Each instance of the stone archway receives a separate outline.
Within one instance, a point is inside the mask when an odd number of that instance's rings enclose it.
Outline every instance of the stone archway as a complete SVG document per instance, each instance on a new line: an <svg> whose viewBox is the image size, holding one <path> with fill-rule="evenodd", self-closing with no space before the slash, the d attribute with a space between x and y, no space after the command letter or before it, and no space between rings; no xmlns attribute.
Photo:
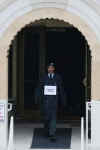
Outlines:
<svg viewBox="0 0 100 150"><path fill-rule="evenodd" d="M4 103L5 103L6 108L5 111L5 119L6 117L4 124L3 122L0 129L0 133L2 133L2 131L5 131L4 136L2 139L1 143L0 141L1 146L2 141L5 141L5 145L7 144L7 140L5 140L7 137L7 109L8 91L8 65L7 52L9 48L9 46L11 42L14 38L15 35L16 37L16 33L20 31L20 29L24 27L25 25L31 23L29 22L33 22L38 19L51 18L63 20L66 22L68 22L74 25L74 27L78 28L78 30L80 30L86 38L89 44L92 51L92 58L93 56L92 63L92 99L96 100L100 98L100 91L99 93L100 87L100 83L99 79L100 73L99 69L100 63L100 51L99 53L100 46L99 41L95 33L88 24L89 23L82 21L84 20L80 17L71 13L66 10L57 8L38 8L24 15L19 17L15 20L14 20L12 24L10 24L8 28L5 31L0 38L0 68L2 68L0 71L0 100Z"/></svg>
<svg viewBox="0 0 100 150"><path fill-rule="evenodd" d="M29 30L30 30L31 26L32 28L35 27L44 27L42 28L46 27L49 28L47 27L52 28L52 27L55 28L73 28L78 32L79 32L80 35L83 40L84 38L84 43L85 43L89 46L87 47L91 47L88 45L88 43L85 37L78 29L74 27L75 26L71 24L67 22L66 22L63 20L51 18L43 18L45 19L36 20L26 25L22 28L21 29L16 35L14 39L13 39L11 44L12 46L12 43L15 43L15 46L14 45L11 47L15 47L15 48L12 49L16 49L14 51L15 54L15 51L19 50L16 48L17 46L16 43L16 37L18 40L18 35L26 29ZM21 72L22 76L21 75L21 79L18 79L21 81L18 81L20 85L18 85L20 86L16 88L19 89L20 92L18 92L22 94L23 95L16 98L19 99L18 105L19 103L20 105L18 107L21 111L24 110L24 99L25 99L24 95L24 91L23 88L24 90L23 84L24 86L23 80L24 74L22 73L25 71L22 71L22 72L20 71L24 69L19 69L21 70L17 72ZM10 76L12 77L11 82L14 83L11 88L14 89L15 89L15 90L13 90L15 94L14 96L14 94L12 95L11 93L11 97L16 97L16 91L15 93L16 89L15 88L16 85L15 78L13 80L13 75ZM39 72L40 70L40 72L44 70L45 66L44 64L44 60L43 60L40 66ZM23 46L21 46L21 49L20 48L20 46L18 46L21 51L22 50L23 52L24 50ZM13 60L14 60L13 62L15 65L16 61L15 63L16 59L15 61L13 56ZM23 58L22 53L21 55L21 61ZM23 65L22 62L20 66L23 68ZM21 40L21 39L20 40L20 41L22 41L22 44L24 40L23 39ZM22 38L24 37L23 32L22 34ZM13 66L13 68L17 67L15 66L17 65ZM20 59L20 54L19 56L19 61ZM14 54L15 58L17 57ZM90 101L90 97L89 95L89 99ZM44 49L42 52L43 54ZM34 31L33 29L32 33ZM16 68L21 68L19 67L18 67ZM17 76L19 76L18 73ZM11 52L12 54L12 51ZM43 57L44 59L44 56ZM91 79L90 80L91 82Z"/></svg>
<svg viewBox="0 0 100 150"><path fill-rule="evenodd" d="M3 66L4 72L2 70L1 75L0 94L0 98L3 99L7 99L7 92L8 92L6 87L7 87L7 79L6 75L7 75L6 70L7 72L7 65L5 65L5 62L7 62L6 55L7 57L7 50L9 49L9 45L10 45L12 39L13 39L17 32L19 32L21 28L22 28L27 24L36 20L47 18L53 18L63 20L66 22L68 22L74 25L74 27L78 28L78 30L80 30L86 38L89 44L92 51L92 57L94 61L94 63L92 63L92 73L93 71L92 80L92 98L94 99L98 99L99 97L99 84L97 80L99 79L99 72L97 75L95 72L95 75L93 70L97 68L93 66L95 65L99 67L99 54L98 50L100 46L99 42L97 39L95 34L91 29L81 18L70 13L60 9L52 8L47 8L41 9L43 8L35 10L34 11L29 13L24 16L22 16L15 20L12 24L4 33L2 37L1 39L0 37L0 47L1 51L0 56L0 64ZM3 86L5 88L2 88L2 84ZM5 79L4 80L4 74L5 76L5 78ZM3 90L4 89L6 90Z"/></svg>

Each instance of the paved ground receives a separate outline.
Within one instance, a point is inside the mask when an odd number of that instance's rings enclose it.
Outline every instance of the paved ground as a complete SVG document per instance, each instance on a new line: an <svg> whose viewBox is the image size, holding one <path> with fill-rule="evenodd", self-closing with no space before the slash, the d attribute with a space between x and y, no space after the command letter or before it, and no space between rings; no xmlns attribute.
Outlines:
<svg viewBox="0 0 100 150"><path fill-rule="evenodd" d="M32 141L33 133L33 129L36 127L42 127L42 124L16 124L15 127L14 131L15 130L14 142L15 150L30 150L31 143ZM81 148L81 131L80 126L77 126L75 127L68 124L60 125L60 124L58 125L57 123L57 127L65 127L67 128L72 127L72 131L71 146L72 150L80 150Z"/></svg>

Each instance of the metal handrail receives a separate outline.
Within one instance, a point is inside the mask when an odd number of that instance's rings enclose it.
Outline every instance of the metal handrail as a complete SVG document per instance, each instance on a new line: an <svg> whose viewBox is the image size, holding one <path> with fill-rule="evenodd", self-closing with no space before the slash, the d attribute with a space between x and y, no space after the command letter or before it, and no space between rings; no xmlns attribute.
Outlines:
<svg viewBox="0 0 100 150"><path fill-rule="evenodd" d="M84 117L81 117L81 150L85 150L84 147Z"/></svg>
<svg viewBox="0 0 100 150"><path fill-rule="evenodd" d="M10 121L9 134L8 148L7 150L14 150L14 118L15 117L11 116Z"/></svg>

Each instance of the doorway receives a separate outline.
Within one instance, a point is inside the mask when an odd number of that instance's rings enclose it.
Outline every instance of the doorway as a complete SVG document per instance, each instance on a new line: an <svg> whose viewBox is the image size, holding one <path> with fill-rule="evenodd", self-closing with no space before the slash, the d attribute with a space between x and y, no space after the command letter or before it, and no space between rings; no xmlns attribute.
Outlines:
<svg viewBox="0 0 100 150"><path fill-rule="evenodd" d="M91 89L88 89L91 85L91 73L90 75L91 69L91 57L89 48L87 45L87 43L81 33L76 30L75 28L71 27L67 28L58 28L60 29L55 28L47 29L47 45L46 62L51 61L55 62L56 66L56 70L61 76L63 80L63 85L64 85L67 97L67 105L65 108L65 113L64 118L68 117L68 115L70 119L73 115L76 118L81 116L85 116L85 102L88 100L90 100L91 94ZM88 88L87 88L87 84L88 84ZM85 83L84 81L85 79Z"/></svg>
<svg viewBox="0 0 100 150"><path fill-rule="evenodd" d="M46 71L46 67L49 62L53 61L56 65L56 70L61 76L63 80L63 84L66 92L67 97L66 102L67 100L67 105L65 106L65 110L63 110L63 115L58 115L58 120L76 119L80 119L80 116L85 115L85 101L90 100L91 94L91 52L87 43L83 35L75 28L71 26L67 27L66 26L62 27L50 27L38 25L32 26L33 25L26 27L20 31L16 37L15 45L17 45L16 52L16 87L15 91L16 103L17 113L16 111L16 116L20 116L24 119L27 119L36 121L40 121L41 119L40 111L39 106L35 105L35 89L42 74ZM13 86L11 86L13 82L11 76L14 76L13 71L9 71L9 97L13 97ZM14 70L13 61L13 53L9 57L9 70ZM12 51L12 45L9 51ZM59 109L60 111L60 103L59 105ZM58 114L61 112L59 111Z"/></svg>

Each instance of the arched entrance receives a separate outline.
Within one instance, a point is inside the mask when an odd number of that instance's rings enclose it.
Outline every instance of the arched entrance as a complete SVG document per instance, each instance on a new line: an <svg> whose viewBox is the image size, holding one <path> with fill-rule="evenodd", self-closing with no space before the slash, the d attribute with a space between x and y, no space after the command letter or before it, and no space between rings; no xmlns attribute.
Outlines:
<svg viewBox="0 0 100 150"><path fill-rule="evenodd" d="M35 105L35 89L37 85L39 79L46 70L46 66L48 62L52 61L56 63L56 68L57 72L61 74L67 97L67 105L65 106L65 110L63 110L63 116L60 112L62 111L59 103L58 116L58 120L80 119L80 116L85 115L85 102L91 99L91 52L88 44L85 38L79 30L72 25L68 23L61 20L55 19L51 19L45 18L47 19L41 19L27 25L19 32L17 34L11 44L9 51L9 77L8 94L9 100L13 99L17 110L16 114L17 118L24 119L31 119L34 121L40 121L40 111L39 106Z"/></svg>
<svg viewBox="0 0 100 150"><path fill-rule="evenodd" d="M16 34L25 24L29 24L32 20L44 18L48 17L49 18L58 18L62 20L62 19L71 23L76 27L84 34L88 41L90 46L91 46L93 59L92 64L92 99L95 100L100 98L100 85L99 81L100 73L99 69L100 63L100 56L99 51L100 47L99 40L99 29L97 28L95 28L94 23L92 19L89 22L88 19L89 19L85 12L85 10L88 8L86 7L85 6L86 9L82 8L83 5L81 5L82 10L84 10L83 12L79 11L79 8L78 10L75 2L75 6L72 6L71 11L69 11L70 7L66 5L66 8L64 4L64 9L61 8L63 7L58 7L55 3L56 7L53 8L50 4L49 2L48 4L48 8L46 7L44 7L44 3L41 5L40 3L41 8L39 7L38 9L38 3L35 9L34 10L34 6L32 7L33 9L27 9L30 11L26 12L26 9L24 9L24 13L22 12L23 10L23 4L21 4L22 8L20 8L20 13L18 8L17 12L11 13L17 15L13 17L15 18L12 18L12 15L8 18L9 22L9 26L4 25L6 21L2 24L4 30L1 30L0 45L0 66L2 69L0 73L0 98L1 102L5 104L6 109L5 110L5 120L2 124L1 122L1 127L0 131L1 135L4 135L0 143L3 148L5 144L6 145L7 141L6 136L7 138L7 112L8 92L8 67L7 50L9 49L9 45L11 42L11 41ZM98 35L97 37L96 34L98 31ZM6 143L2 145L3 142L4 143L4 142ZM95 18L95 15L92 16ZM73 13L74 11L75 13L75 14ZM2 19L4 17L3 15ZM92 25L92 29L91 27ZM2 133L3 130L3 134Z"/></svg>

